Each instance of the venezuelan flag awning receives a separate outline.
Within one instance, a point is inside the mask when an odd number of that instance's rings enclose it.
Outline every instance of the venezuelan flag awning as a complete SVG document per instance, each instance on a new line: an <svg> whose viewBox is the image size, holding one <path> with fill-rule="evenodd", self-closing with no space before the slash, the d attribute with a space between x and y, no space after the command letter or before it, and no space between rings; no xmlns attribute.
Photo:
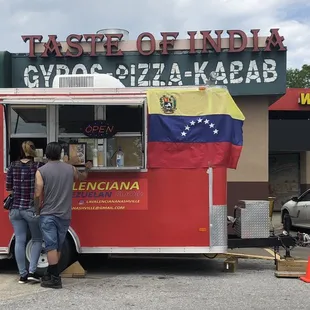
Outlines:
<svg viewBox="0 0 310 310"><path fill-rule="evenodd" d="M148 102L149 122L148 145L148 168L192 168L223 167L236 169L242 149L243 143L243 128L244 116L226 89L213 87L205 90L194 90L190 89L178 90L165 90L155 89L149 90L147 96Z"/></svg>

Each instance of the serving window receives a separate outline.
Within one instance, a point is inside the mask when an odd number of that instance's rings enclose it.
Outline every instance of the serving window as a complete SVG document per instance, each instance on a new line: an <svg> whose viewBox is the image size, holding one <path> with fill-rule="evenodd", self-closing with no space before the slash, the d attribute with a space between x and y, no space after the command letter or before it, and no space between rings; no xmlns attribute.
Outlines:
<svg viewBox="0 0 310 310"><path fill-rule="evenodd" d="M124 160L127 167L138 167L143 166L143 156L144 150L143 146L144 108L143 106L132 106L121 105L117 106L106 106L106 119L109 124L113 124L117 131L114 137L107 139L107 166L112 167L116 166L116 155L120 147L124 152L125 156Z"/></svg>
<svg viewBox="0 0 310 310"><path fill-rule="evenodd" d="M47 132L47 126L46 128L47 120L47 111L46 106L29 106L18 105L14 106L11 106L10 110L11 118L10 130L12 135L27 134L37 134L46 136Z"/></svg>
<svg viewBox="0 0 310 310"><path fill-rule="evenodd" d="M72 160L72 157L78 157L77 150L80 144L84 149L80 153L82 152L83 158L80 155L81 159L77 162L73 162L77 165L83 165L85 161L92 160L92 150L97 146L95 139L91 139L86 137L83 133L82 128L86 122L93 122L95 119L95 105L60 105L56 107L57 119L56 126L57 124L57 132L58 142L62 144L64 151L64 156L68 156L68 158Z"/></svg>
<svg viewBox="0 0 310 310"><path fill-rule="evenodd" d="M47 142L47 107L44 105L13 105L5 107L6 117L6 135L7 139L6 148L7 159L5 164L8 165L12 161L17 160L20 156L21 145L23 141L28 140L33 141L36 146L36 148L40 150L44 153Z"/></svg>
<svg viewBox="0 0 310 310"><path fill-rule="evenodd" d="M7 159L7 166L10 161L19 159L21 143L26 140L34 141L36 148L43 152L37 160L44 160L45 150L47 143L53 141L59 141L63 147L62 160L69 159L75 166L84 166L86 161L93 161L94 171L107 170L142 170L146 168L146 108L144 103L139 104L131 102L113 104L113 102L102 105L97 102L72 104L48 104L44 105L36 104L23 104L22 99L20 105L6 105L7 145L9 155Z"/></svg>
<svg viewBox="0 0 310 310"><path fill-rule="evenodd" d="M91 121L95 120L95 105L84 105L86 106L78 105L58 105L58 128L59 136L73 133L74 134L79 134L83 136L81 133L81 124L86 120Z"/></svg>

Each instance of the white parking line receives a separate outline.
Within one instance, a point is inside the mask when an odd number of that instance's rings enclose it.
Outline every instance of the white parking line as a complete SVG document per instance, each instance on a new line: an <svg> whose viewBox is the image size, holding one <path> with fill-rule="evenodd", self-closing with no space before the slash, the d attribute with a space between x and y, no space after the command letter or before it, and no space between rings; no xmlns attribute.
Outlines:
<svg viewBox="0 0 310 310"><path fill-rule="evenodd" d="M266 248L264 250L271 254L273 257L275 256L277 260L281 260L279 259L281 258L279 254L276 253L275 255L275 252L273 250Z"/></svg>

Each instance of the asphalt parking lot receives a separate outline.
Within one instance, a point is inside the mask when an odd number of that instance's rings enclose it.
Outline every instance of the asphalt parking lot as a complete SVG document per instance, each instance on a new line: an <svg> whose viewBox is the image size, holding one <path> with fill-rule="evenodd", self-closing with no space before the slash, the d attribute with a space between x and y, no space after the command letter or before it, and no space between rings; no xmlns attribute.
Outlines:
<svg viewBox="0 0 310 310"><path fill-rule="evenodd" d="M236 273L229 273L223 272L223 258L208 259L203 256L191 258L177 257L163 257L159 258L145 257L115 257L107 260L100 255L85 256L82 260L82 264L88 272L85 279L63 279L63 290L44 289L37 284L17 284L17 278L16 267L14 261L0 260L0 309L19 309L28 310L41 307L45 309L120 309L176 310L181 309L192 310L209 309L264 309L292 309L309 310L310 300L310 284L305 283L298 279L288 279L276 278L274 274L275 268L272 251L268 249L247 249L230 251L259 257L262 259L240 259ZM310 252L309 248L298 248L291 253L296 257L307 258Z"/></svg>
<svg viewBox="0 0 310 310"><path fill-rule="evenodd" d="M19 309L28 310L41 307L45 309L145 309L187 309L191 310L210 309L278 309L309 309L310 300L309 285L297 279L279 279L274 276L274 261L260 260L240 260L238 269L236 273L223 273L222 268L222 260L218 259L212 260L204 258L162 258L158 259L144 258L133 258L125 259L115 258L107 261L99 266L92 262L85 279L63 279L64 286L63 290L55 290L43 289L37 284L18 284L15 270L8 270L1 262L0 308L8 310ZM95 258L100 261L100 256Z"/></svg>

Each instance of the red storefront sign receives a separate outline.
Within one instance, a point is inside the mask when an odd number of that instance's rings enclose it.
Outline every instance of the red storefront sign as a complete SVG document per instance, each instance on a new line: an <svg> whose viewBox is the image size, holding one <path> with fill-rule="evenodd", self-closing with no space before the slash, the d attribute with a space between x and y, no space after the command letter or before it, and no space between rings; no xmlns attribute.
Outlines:
<svg viewBox="0 0 310 310"><path fill-rule="evenodd" d="M310 91L309 89L299 88L287 88L286 93L285 95L284 95L270 106L268 111L309 111L310 109Z"/></svg>
<svg viewBox="0 0 310 310"><path fill-rule="evenodd" d="M77 183L74 183L73 192L73 202L72 209L75 211L112 211L135 210L148 210L147 201L147 179L110 179L93 179Z"/></svg>

